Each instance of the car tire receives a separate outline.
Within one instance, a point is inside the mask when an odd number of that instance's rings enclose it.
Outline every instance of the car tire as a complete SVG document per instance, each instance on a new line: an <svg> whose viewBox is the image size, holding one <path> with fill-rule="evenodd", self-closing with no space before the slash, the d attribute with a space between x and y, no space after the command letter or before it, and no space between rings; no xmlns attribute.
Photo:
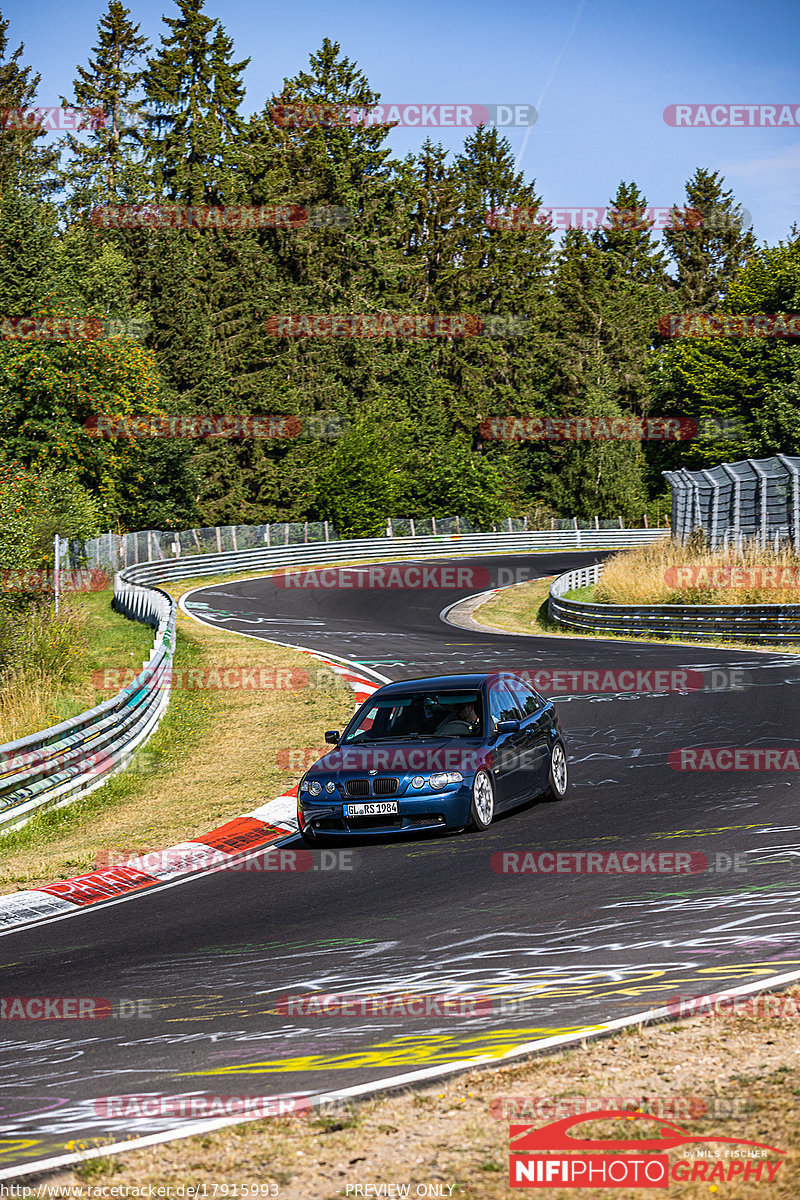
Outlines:
<svg viewBox="0 0 800 1200"><path fill-rule="evenodd" d="M494 816L495 806L495 790L491 776L486 770L480 770L476 773L473 783L469 822L467 828L476 831L482 831L488 828Z"/></svg>
<svg viewBox="0 0 800 1200"><path fill-rule="evenodd" d="M543 794L546 800L557 801L563 800L568 790L568 772L566 752L562 742L558 741L554 744L551 756L548 784Z"/></svg>

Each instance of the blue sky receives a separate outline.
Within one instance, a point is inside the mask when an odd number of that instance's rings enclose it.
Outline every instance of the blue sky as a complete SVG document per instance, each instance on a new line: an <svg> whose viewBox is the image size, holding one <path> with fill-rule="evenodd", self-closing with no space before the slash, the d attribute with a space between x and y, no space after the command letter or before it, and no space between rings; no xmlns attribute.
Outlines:
<svg viewBox="0 0 800 1200"><path fill-rule="evenodd" d="M411 103L525 103L539 106L539 118L526 141L520 166L548 206L597 207L607 204L621 180L636 182L652 206L682 202L685 182L699 165L722 172L740 204L752 215L757 238L772 244L787 237L793 220L800 222L800 128L671 128L662 117L669 104L789 104L800 111L800 66L797 53L797 5L789 0L775 0L767 9L737 0L679 0L657 5L631 0L566 0L561 5L541 0L497 0L493 6L469 0L407 0L403 5L377 0L348 0L346 6L307 0L302 4L269 5L259 0L207 0L206 12L219 19L234 40L238 58L252 58L246 72L247 112L259 109L285 78L307 67L309 54L328 36L355 60L384 101ZM55 106L62 94L69 96L76 66L86 62L106 2L38 0L33 4L17 0L3 6L12 48L24 41L24 59L42 74L37 103ZM125 0L152 44L160 39L163 15L175 15L175 6L165 0ZM410 128L391 132L389 143L398 156L418 149L425 135ZM441 129L430 134L454 152L462 146L465 131ZM525 131L517 128L507 135L516 155L522 151Z"/></svg>

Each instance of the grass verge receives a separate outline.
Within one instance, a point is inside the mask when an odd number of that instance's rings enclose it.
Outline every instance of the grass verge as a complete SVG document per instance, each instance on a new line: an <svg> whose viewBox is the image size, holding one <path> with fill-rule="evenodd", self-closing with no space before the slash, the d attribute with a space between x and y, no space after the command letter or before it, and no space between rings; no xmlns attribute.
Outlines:
<svg viewBox="0 0 800 1200"><path fill-rule="evenodd" d="M601 640L614 640L700 647L800 654L800 643L756 644L721 638L697 640L678 637L662 638L652 635L617 634L613 632L594 633L571 630L549 619L547 612L549 589L556 576L550 576L506 587L472 609L471 616L477 627L535 636L540 635L552 637ZM595 598L587 587L571 592L569 597L590 601Z"/></svg>
<svg viewBox="0 0 800 1200"><path fill-rule="evenodd" d="M596 597L599 602L611 604L644 605L674 604L735 605L760 604L797 604L800 600L800 555L787 545L779 548L759 547L751 541L740 550L730 549L708 550L703 532L697 531L685 544L668 537L653 543L614 554L607 559L601 577L596 586Z"/></svg>
<svg viewBox="0 0 800 1200"><path fill-rule="evenodd" d="M157 732L134 758L130 766L97 791L67 807L40 814L20 830L0 838L0 895L75 875L140 852L163 849L204 832L281 794L299 778L301 770L291 752L321 746L323 730L344 723L353 712L353 693L335 674L307 655L204 626L179 613L174 674L188 685L174 688L168 709ZM153 631L112 613L97 600L97 626L104 629L87 661L88 678L99 671L124 669L139 656L128 648L131 630L142 631L149 651ZM245 686L219 687L229 669ZM177 596L198 582L188 581L172 590ZM98 691L98 700L114 693L116 685L107 692ZM247 686L248 673L253 673L257 686ZM117 629L120 620L131 629Z"/></svg>
<svg viewBox="0 0 800 1200"><path fill-rule="evenodd" d="M99 703L110 695L99 686L99 676L109 668L136 673L148 658L153 644L154 631L149 627L128 620L110 608L113 588L99 592L64 598L58 619L48 609L32 610L20 616L26 643L22 663L5 677L0 695L0 744L34 733L75 716Z"/></svg>

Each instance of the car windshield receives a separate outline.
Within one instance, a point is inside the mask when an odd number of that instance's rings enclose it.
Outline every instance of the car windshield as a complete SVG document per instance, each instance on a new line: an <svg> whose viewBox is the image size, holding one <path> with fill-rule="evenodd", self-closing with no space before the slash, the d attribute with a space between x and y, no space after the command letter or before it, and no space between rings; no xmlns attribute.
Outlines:
<svg viewBox="0 0 800 1200"><path fill-rule="evenodd" d="M436 692L397 694L379 699L368 705L343 739L343 744L450 737L475 737L481 735L483 728L482 698L478 691Z"/></svg>

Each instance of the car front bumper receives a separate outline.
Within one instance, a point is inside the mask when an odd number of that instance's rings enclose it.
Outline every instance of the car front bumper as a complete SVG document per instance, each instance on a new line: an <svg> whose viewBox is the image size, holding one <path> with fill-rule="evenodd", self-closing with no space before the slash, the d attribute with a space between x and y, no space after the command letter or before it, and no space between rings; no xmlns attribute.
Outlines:
<svg viewBox="0 0 800 1200"><path fill-rule="evenodd" d="M471 800L471 784L465 783L448 791L414 796L405 795L398 797L398 813L378 816L345 817L343 801L320 800L316 802L304 796L298 803L298 822L302 831L323 837L382 836L429 830L460 829L468 824Z"/></svg>

